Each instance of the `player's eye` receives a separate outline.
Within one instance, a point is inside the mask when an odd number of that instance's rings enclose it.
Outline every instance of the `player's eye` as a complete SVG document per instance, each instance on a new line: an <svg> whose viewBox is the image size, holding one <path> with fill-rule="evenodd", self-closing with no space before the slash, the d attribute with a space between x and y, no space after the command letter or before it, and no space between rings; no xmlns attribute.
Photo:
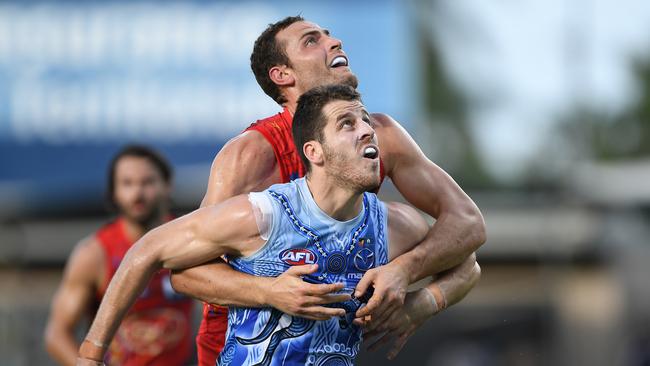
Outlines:
<svg viewBox="0 0 650 366"><path fill-rule="evenodd" d="M317 42L316 38L313 36L309 36L305 41L305 45L309 45L316 44Z"/></svg>

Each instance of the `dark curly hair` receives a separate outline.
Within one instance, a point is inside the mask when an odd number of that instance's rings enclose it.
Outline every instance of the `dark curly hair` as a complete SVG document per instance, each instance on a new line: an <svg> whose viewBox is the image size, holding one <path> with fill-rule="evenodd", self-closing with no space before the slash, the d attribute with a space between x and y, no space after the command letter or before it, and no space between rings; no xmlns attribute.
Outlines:
<svg viewBox="0 0 650 366"><path fill-rule="evenodd" d="M269 71L273 66L280 65L292 66L284 49L284 45L277 42L276 35L282 30L299 21L304 21L303 16L291 16L269 25L260 36L256 39L250 59L251 68L259 85L268 96L281 105L287 101L281 93L279 87L269 78Z"/></svg>

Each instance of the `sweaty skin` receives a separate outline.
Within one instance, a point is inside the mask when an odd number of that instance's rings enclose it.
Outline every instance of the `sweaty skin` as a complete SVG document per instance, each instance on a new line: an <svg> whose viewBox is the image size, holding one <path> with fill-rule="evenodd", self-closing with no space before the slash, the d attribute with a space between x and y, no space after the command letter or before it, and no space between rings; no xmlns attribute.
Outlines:
<svg viewBox="0 0 650 366"><path fill-rule="evenodd" d="M247 195L239 195L213 206L204 207L149 232L130 249L112 280L89 332L79 351L79 364L95 364L101 362L119 323L153 274L162 268L176 270L191 267L227 254L235 256L249 256L256 252L265 242L261 237L253 209ZM377 158L367 158L359 152L360 146L370 146L376 143L373 127L362 118L368 113L361 113L361 105L358 101L350 107L351 102L333 101L323 108L333 114L324 130L328 142L309 141L305 143L305 152L312 164L312 171L307 179L307 184L315 202L324 213L338 220L350 220L362 210L362 197L366 186L379 184L379 162ZM428 229L426 222L413 208L399 203L387 204L389 260L400 255L422 240ZM356 113L357 119L349 117L343 120L335 117L343 113L347 116L352 108ZM335 149L338 153L335 157L328 154L328 149ZM344 175L340 175L340 167L346 167Z"/></svg>
<svg viewBox="0 0 650 366"><path fill-rule="evenodd" d="M407 285L429 275L442 272L459 264L472 253L474 247L464 248L463 242L471 242L473 234L472 225L466 225L474 219L475 206L450 177L426 157L408 134L396 121L384 114L371 114L380 149L380 155L388 176L409 202L438 220L428 233L423 242L401 257L364 277L363 284L374 280L375 294L361 317L367 315L379 300L394 300L393 296L403 296ZM316 294L305 291L301 286L303 282L293 274L273 279L255 277L235 271L220 260L216 262L173 273L172 284L176 290L212 304L246 306L272 306L291 314L313 318L330 313L331 308L317 307L307 310L298 305L304 302L304 297L317 296L322 300L318 304L327 303L329 298L320 292ZM228 142L214 160L206 194L201 206L218 203L233 195L251 191L261 191L279 180L280 173L271 145L262 135L254 131L248 131ZM397 285L399 289L374 300L384 284L388 288ZM396 282L386 277L382 283L381 273L397 273ZM406 279L401 266L391 267L398 263L413 270ZM382 313L396 309L399 305L382 309ZM445 229L457 228L453 234ZM237 170L248 174L233 174ZM333 292L338 290L328 284ZM228 281L218 281L222 278L228 278Z"/></svg>
<svg viewBox="0 0 650 366"><path fill-rule="evenodd" d="M378 139L386 174L408 202L436 219L423 241L413 249L379 270L368 271L357 288L359 295L371 286L375 289L369 303L357 315L362 318L370 314L378 321L386 321L388 316L403 305L407 286L418 279L458 267L485 242L485 226L479 209L450 176L427 158L406 131L390 116L383 114L371 114ZM291 314L315 319L332 314L324 306L314 306L331 302L322 287L316 292L301 281L298 273L292 272L273 279L258 278L233 271L221 261L178 272L172 278L174 289L212 304L251 306L272 306ZM299 20L279 32L275 37L283 47L292 65L276 65L269 70L268 75L279 88L285 100L282 106L288 109L291 114L295 112L298 99L307 90L320 85L340 83L356 86L356 79L348 66L329 67L336 57L347 57L342 49L342 43L316 24ZM251 130L229 141L218 154L213 163L206 193L202 205L213 205L237 194L263 190L280 179L279 167L269 142L259 133ZM306 268L298 271L306 273L310 270ZM308 302L315 297L319 299L315 302Z"/></svg>

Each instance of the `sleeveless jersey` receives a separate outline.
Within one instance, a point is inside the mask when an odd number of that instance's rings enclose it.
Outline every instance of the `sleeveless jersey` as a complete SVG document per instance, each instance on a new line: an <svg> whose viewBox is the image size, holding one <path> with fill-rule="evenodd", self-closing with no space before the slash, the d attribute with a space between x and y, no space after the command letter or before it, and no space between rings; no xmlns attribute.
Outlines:
<svg viewBox="0 0 650 366"><path fill-rule="evenodd" d="M191 356L191 316L193 304L192 300L175 292L171 286L169 270L160 270L153 278L134 304L120 326L104 360L107 365L126 365L130 366L149 365L178 366L187 363ZM127 238L122 218L100 228L96 235L105 255L106 281L96 296L100 302L110 281L128 250L134 243Z"/></svg>
<svg viewBox="0 0 650 366"><path fill-rule="evenodd" d="M314 202L305 179L301 178L288 184L274 185L264 192L251 194L270 201L272 208L271 228L267 242L256 252L250 256L229 258L229 263L239 271L258 276L277 277L293 265L318 263L319 269L317 273L307 276L304 280L314 283L345 283L344 291L351 294L364 273L371 268L384 264L388 261L387 225L386 208L373 193L364 193L362 212L354 219L342 222L329 218ZM332 306L346 309L346 316L325 321L314 321L288 315L272 308L257 308L229 307L228 328L225 346L216 365L224 366L231 365L290 366L297 365L340 366L353 365L362 340L361 328L351 323L356 311L364 302L359 299L353 299Z"/></svg>
<svg viewBox="0 0 650 366"><path fill-rule="evenodd" d="M292 129L293 117L288 109L284 108L282 112L253 123L243 131L256 131L262 134L272 147L280 170L280 183L286 183L304 176L305 170L293 140ZM224 339L227 328L227 308L203 303L203 318L196 339L199 366L214 366L216 360L224 345ZM380 168L381 180L383 181L385 173L383 164L380 160Z"/></svg>
<svg viewBox="0 0 650 366"><path fill-rule="evenodd" d="M292 132L292 114L285 108L282 113L279 113L271 117L253 123L245 131L255 130L262 134L271 145L273 149L280 169L281 177L281 184L305 176L305 169L294 144Z"/></svg>

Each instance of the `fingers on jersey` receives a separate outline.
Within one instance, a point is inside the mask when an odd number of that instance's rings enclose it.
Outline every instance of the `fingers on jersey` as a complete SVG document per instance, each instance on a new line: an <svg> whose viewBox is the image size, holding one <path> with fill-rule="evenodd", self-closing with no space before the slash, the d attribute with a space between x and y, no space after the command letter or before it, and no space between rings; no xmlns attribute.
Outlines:
<svg viewBox="0 0 650 366"><path fill-rule="evenodd" d="M365 273L361 279L357 284L354 294L355 298L359 298L363 296L371 285L375 282L376 277L377 273L376 269L371 269Z"/></svg>
<svg viewBox="0 0 650 366"><path fill-rule="evenodd" d="M396 283L390 277L392 275L389 270L389 265L380 267L369 270L360 281L355 291L355 296L358 297L366 293L371 283L374 288L373 293L366 305L357 311L356 318L361 318L369 315L373 315L373 321L380 321L386 318L393 311L397 310L403 305L406 292L406 287Z"/></svg>
<svg viewBox="0 0 650 366"><path fill-rule="evenodd" d="M285 273L289 275L299 276L311 274L315 273L318 269L318 265L316 264L308 264L306 265L301 265L291 266Z"/></svg>

